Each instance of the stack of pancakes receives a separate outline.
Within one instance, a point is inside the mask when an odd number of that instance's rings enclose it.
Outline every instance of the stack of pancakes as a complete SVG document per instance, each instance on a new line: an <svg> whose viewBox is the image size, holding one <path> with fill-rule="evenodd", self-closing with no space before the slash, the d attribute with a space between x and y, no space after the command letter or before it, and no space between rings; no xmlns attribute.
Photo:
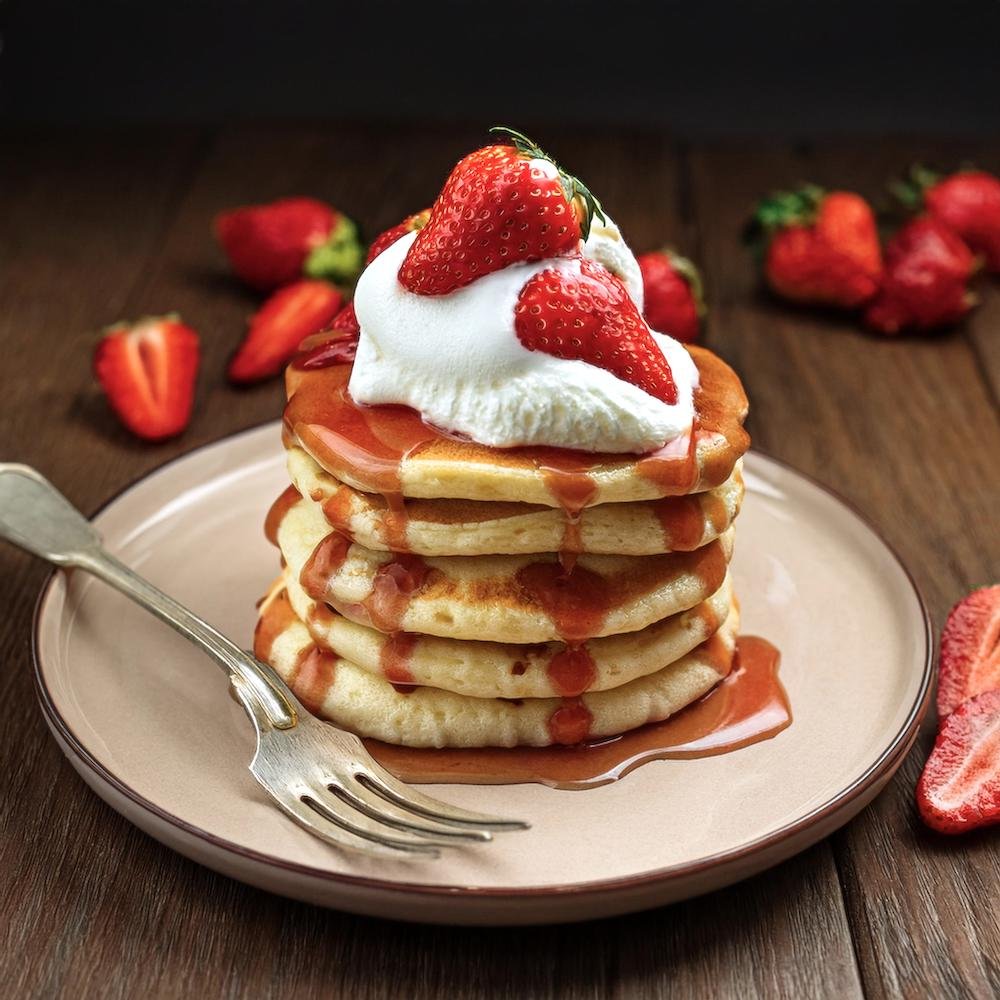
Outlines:
<svg viewBox="0 0 1000 1000"><path fill-rule="evenodd" d="M739 616L727 568L733 550L733 524L744 494L739 462L749 443L742 426L748 403L733 371L707 350L691 348L700 374L694 432L652 456L602 455L537 448L496 450L451 437L422 424L415 413L398 407L358 407L346 392L350 366L295 363L289 368L284 438L292 484L271 508L267 532L282 552L283 574L262 603L255 654L272 664L309 709L361 735L411 747L461 747L569 744L610 736L665 718L704 695L731 669Z"/></svg>

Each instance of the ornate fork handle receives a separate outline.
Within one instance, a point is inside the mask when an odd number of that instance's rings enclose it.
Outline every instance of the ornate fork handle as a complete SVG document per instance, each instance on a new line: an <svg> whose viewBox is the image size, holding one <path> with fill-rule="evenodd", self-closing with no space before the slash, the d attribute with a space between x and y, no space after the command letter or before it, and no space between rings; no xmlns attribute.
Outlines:
<svg viewBox="0 0 1000 1000"><path fill-rule="evenodd" d="M197 645L228 673L239 679L241 690L251 692L273 728L288 729L297 725L298 717L289 689L272 669L248 654L206 622L140 576L101 548L80 553L72 565L93 574L131 599Z"/></svg>
<svg viewBox="0 0 1000 1000"><path fill-rule="evenodd" d="M252 692L256 719L262 722L261 715L275 729L290 729L298 723L295 697L271 668L257 660L196 615L127 567L104 549L96 531L70 503L45 478L28 466L0 462L0 535L32 553L60 566L78 568L98 577L131 599L196 644L231 676L238 679L242 703L250 710L244 695Z"/></svg>

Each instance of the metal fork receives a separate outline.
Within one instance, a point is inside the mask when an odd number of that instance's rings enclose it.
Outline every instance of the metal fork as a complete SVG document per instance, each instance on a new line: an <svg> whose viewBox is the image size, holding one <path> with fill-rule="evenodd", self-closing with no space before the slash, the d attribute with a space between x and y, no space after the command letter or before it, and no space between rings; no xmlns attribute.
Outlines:
<svg viewBox="0 0 1000 1000"><path fill-rule="evenodd" d="M133 600L196 644L227 672L236 695L253 722L258 743L249 770L281 809L300 825L327 843L372 855L397 858L407 855L439 856L439 848L492 840L490 833L526 829L528 824L463 810L425 795L399 781L372 759L359 738L313 717L271 667L261 662L105 551L96 530L44 477L28 466L0 462L0 536L57 566L90 572Z"/></svg>

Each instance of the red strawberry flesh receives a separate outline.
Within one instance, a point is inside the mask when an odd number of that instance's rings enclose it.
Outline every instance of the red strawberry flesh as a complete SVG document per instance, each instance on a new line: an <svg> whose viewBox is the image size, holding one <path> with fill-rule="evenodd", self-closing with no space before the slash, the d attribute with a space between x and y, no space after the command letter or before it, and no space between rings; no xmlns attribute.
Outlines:
<svg viewBox="0 0 1000 1000"><path fill-rule="evenodd" d="M138 436L151 441L162 440L179 434L188 424L193 403L195 382L199 361L199 346L197 334L178 320L167 316L143 320L133 325L123 323L110 328L97 346L94 357L94 369L112 408L124 424Z"/></svg>
<svg viewBox="0 0 1000 1000"><path fill-rule="evenodd" d="M939 716L943 719L951 713L964 701L987 690L1000 689L1000 584L974 591L953 607L942 630L937 705Z"/></svg>
<svg viewBox="0 0 1000 1000"><path fill-rule="evenodd" d="M917 786L916 795L918 808L924 823L943 834L956 834L1000 822L1000 690L992 690L977 695L961 704L943 723Z"/></svg>
<svg viewBox="0 0 1000 1000"><path fill-rule="evenodd" d="M248 333L230 362L228 373L230 380L237 383L251 383L278 375L295 353L303 339L326 328L341 309L342 298L338 290L327 282L307 279L285 287L272 295L251 319Z"/></svg>

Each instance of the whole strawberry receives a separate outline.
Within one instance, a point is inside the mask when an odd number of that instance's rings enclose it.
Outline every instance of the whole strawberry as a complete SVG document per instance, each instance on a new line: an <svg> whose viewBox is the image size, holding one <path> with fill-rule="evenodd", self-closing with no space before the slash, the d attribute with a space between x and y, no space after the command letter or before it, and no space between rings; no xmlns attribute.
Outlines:
<svg viewBox="0 0 1000 1000"><path fill-rule="evenodd" d="M911 168L907 179L893 185L893 191L906 206L913 210L921 210L948 226L976 253L983 257L987 270L1000 274L1000 179L990 173L979 170L963 170L944 176L921 166L917 165Z"/></svg>
<svg viewBox="0 0 1000 1000"><path fill-rule="evenodd" d="M828 192L814 185L808 185L797 191L775 193L760 202L748 230L750 242L763 243L765 279L774 292L783 297L798 302L852 309L861 306L876 294L882 271L882 260L874 215L868 203L859 195L843 191Z"/></svg>
<svg viewBox="0 0 1000 1000"><path fill-rule="evenodd" d="M573 253L589 234L592 217L605 218L597 200L576 178L564 172L540 149L522 134L506 129L492 129L508 136L512 144L487 146L466 156L453 169L433 206L427 222L408 251L399 272L399 280L408 290L421 295L443 295L462 287L482 276L514 263Z"/></svg>
<svg viewBox="0 0 1000 1000"><path fill-rule="evenodd" d="M237 275L249 285L261 291L270 291L291 283L305 276L322 279L347 287L358 277L364 254L355 223L327 204L312 198L291 197L263 205L242 207L222 213L215 219L215 233Z"/></svg>
<svg viewBox="0 0 1000 1000"><path fill-rule="evenodd" d="M125 426L139 437L152 441L158 441L178 435L188 424L191 413L200 354L198 335L175 315L149 317L133 323L121 322L108 328L96 348L93 361L94 371L113 410Z"/></svg>
<svg viewBox="0 0 1000 1000"><path fill-rule="evenodd" d="M890 335L905 331L927 331L955 323L976 304L967 286L975 267L975 258L963 241L948 227L932 217L920 217L907 224L892 237L885 249L885 272L878 296L867 306L864 317L866 325L878 332Z"/></svg>
<svg viewBox="0 0 1000 1000"><path fill-rule="evenodd" d="M368 251L365 264L369 264L390 246L409 233L423 229L427 222L430 214L430 209L426 209L409 216L397 225L379 234L372 243Z"/></svg>
<svg viewBox="0 0 1000 1000"><path fill-rule="evenodd" d="M701 324L706 312L700 275L692 262L668 248L639 255L638 260L643 279L645 319L653 329L671 336L683 342L693 342L698 338Z"/></svg>
<svg viewBox="0 0 1000 1000"><path fill-rule="evenodd" d="M587 258L579 258L578 271L553 268L542 271L529 280L521 290L515 308L515 329L519 340L525 347L565 359L581 360L609 371L617 377L670 404L677 403L677 389L670 367L623 283L601 265Z"/></svg>

